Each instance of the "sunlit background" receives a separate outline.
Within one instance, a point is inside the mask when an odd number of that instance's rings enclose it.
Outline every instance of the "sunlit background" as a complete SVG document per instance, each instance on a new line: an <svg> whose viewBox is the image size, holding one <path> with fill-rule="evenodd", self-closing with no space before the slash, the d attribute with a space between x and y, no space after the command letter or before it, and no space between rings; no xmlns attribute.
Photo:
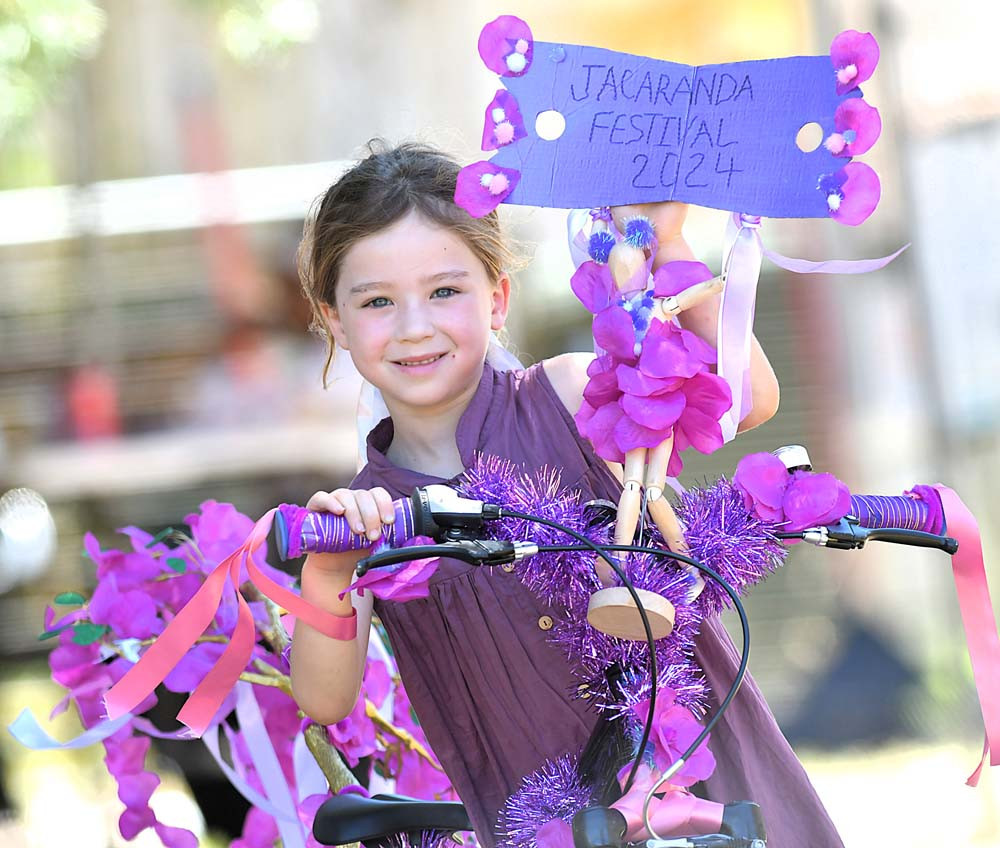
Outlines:
<svg viewBox="0 0 1000 848"><path fill-rule="evenodd" d="M307 306L299 294L293 258L306 209L371 137L434 141L467 162L479 157L480 121L497 83L475 52L481 25L504 12L524 17L538 39L583 43L693 64L827 52L832 36L847 27L876 33L883 58L864 96L881 110L886 132L866 159L883 178L882 205L863 226L852 230L828 221L767 221L764 241L779 252L813 259L879 257L910 241L913 246L884 271L853 278L794 276L764 264L755 327L782 383L781 409L773 420L710 457L690 456L682 483L730 472L741 455L790 443L807 444L816 469L834 472L855 491L896 493L918 482L946 481L978 516L996 594L1000 502L992 495L1000 454L1000 241L994 234L1000 183L1000 83L994 70L1000 7L992 0L638 0L554 2L403 0L0 0L0 492L24 486L44 496L55 524L23 501L32 557L0 548L0 720L6 725L24 705L45 716L62 694L48 680L41 611L58 592L93 588L93 566L80 555L84 531L111 545L115 528L132 524L154 530L179 522L205 498L228 500L250 516L348 481L355 467L354 384L320 387L324 345L307 332ZM962 785L982 749L980 720L946 556L918 551L823 552L799 547L748 603L755 646L750 666L850 848L873 846L1000 846L1000 778L986 773L978 790ZM0 748L0 845L100 847L123 844L115 826L121 807L96 747L67 754L25 752L4 733ZM564 212L510 207L504 217L531 262L518 276L511 339L525 363L589 344L589 316L569 293ZM224 845L246 809L210 763L183 748L158 749L155 767L165 781L152 802L163 821L193 829L207 845ZM719 268L724 213L693 209L687 234L699 257ZM80 727L66 714L51 723L52 734L67 739ZM159 844L149 830L133 844Z"/></svg>

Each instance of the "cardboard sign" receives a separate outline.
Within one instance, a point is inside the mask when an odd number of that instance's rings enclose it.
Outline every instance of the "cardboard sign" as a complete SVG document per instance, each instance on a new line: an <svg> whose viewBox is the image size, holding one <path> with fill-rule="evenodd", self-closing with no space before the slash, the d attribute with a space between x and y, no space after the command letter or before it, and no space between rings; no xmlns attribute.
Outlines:
<svg viewBox="0 0 1000 848"><path fill-rule="evenodd" d="M844 160L869 148L882 128L877 111L863 102L856 84L867 69L858 58L850 69L838 69L828 56L797 57L700 66L690 66L592 47L532 41L526 23L508 15L486 26L480 39L480 51L488 66L501 73L505 85L487 109L483 148L499 150L488 163L477 163L481 191L514 204L570 208L675 200L769 217L825 217L838 210L844 197ZM795 142L801 127L816 122L827 142L806 153Z"/></svg>

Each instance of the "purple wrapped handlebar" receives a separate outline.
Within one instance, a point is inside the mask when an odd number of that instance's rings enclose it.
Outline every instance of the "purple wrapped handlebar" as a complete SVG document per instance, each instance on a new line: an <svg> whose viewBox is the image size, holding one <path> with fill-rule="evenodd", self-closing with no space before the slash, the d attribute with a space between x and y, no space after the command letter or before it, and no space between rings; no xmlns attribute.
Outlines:
<svg viewBox="0 0 1000 848"><path fill-rule="evenodd" d="M279 556L283 559L292 559L307 553L331 553L365 549L385 543L391 546L399 546L415 535L412 501L408 498L394 501L395 521L392 525L383 525L383 534L374 541L365 535L353 532L346 518L331 513L311 511L301 506L285 504L279 506L274 523Z"/></svg>
<svg viewBox="0 0 1000 848"><path fill-rule="evenodd" d="M936 490L929 486L916 486L905 495L888 496L882 495L851 495L851 514L858 518L861 525L868 528L894 528L918 530L938 534L944 532L944 516L940 496Z"/></svg>

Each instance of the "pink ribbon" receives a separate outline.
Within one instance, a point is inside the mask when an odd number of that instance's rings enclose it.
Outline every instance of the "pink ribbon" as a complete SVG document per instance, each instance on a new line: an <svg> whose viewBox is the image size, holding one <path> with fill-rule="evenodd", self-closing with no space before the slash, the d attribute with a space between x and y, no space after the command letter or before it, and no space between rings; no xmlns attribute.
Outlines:
<svg viewBox="0 0 1000 848"><path fill-rule="evenodd" d="M953 572L958 600L975 682L985 728L984 748L979 764L966 782L968 786L976 786L988 755L991 766L1000 765L1000 643L987 581L980 533L976 519L954 491L943 485L937 484L933 487L940 494L947 523L947 533L958 541L959 549L952 559Z"/></svg>
<svg viewBox="0 0 1000 848"><path fill-rule="evenodd" d="M320 610L268 577L253 563L253 553L264 543L277 510L273 508L256 523L246 541L210 573L205 582L153 643L141 658L106 694L104 699L108 717L113 719L132 711L166 676L181 660L211 623L218 609L228 579L236 594L238 605L237 624L224 653L187 700L177 719L189 727L194 737L202 736L250 660L256 640L255 627L249 606L239 591L241 568L245 563L250 581L268 597L316 630L333 639L349 641L355 638L357 629L356 614L344 618Z"/></svg>

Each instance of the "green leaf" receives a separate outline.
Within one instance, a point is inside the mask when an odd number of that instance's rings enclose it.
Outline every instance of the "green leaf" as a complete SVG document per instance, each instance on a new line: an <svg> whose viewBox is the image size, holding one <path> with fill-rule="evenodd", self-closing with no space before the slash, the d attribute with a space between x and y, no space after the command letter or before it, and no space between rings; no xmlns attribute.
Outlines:
<svg viewBox="0 0 1000 848"><path fill-rule="evenodd" d="M183 559L175 557L168 557L166 561L167 566L179 574L185 574L187 567L187 563Z"/></svg>
<svg viewBox="0 0 1000 848"><path fill-rule="evenodd" d="M98 625L88 622L79 622L73 625L73 642L80 645L89 645L100 640L105 633L109 632L110 628L104 625Z"/></svg>
<svg viewBox="0 0 1000 848"><path fill-rule="evenodd" d="M65 625L54 630L46 631L38 636L38 641L44 641L58 636L63 630L67 629L71 625Z"/></svg>
<svg viewBox="0 0 1000 848"><path fill-rule="evenodd" d="M154 536L150 542L145 546L148 548L152 547L165 539L166 537L175 532L174 528L169 527L162 530Z"/></svg>
<svg viewBox="0 0 1000 848"><path fill-rule="evenodd" d="M85 602L85 598L77 592L65 592L58 595L54 598L54 603L58 605L81 605Z"/></svg>

